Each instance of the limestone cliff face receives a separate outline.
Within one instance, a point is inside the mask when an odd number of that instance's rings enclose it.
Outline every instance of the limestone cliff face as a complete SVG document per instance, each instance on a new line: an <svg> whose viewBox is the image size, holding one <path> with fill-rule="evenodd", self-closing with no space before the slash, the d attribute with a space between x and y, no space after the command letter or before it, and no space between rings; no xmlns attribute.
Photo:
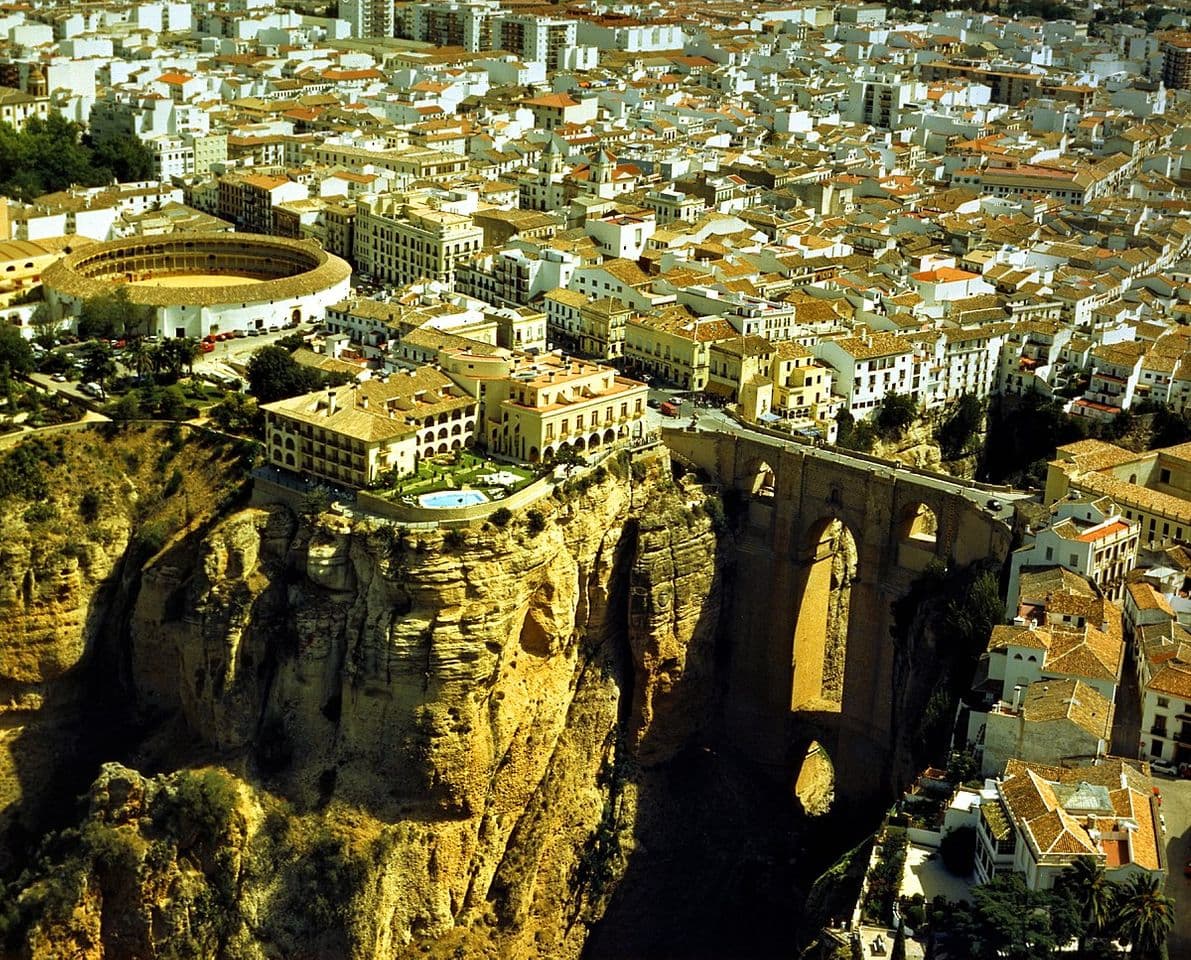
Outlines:
<svg viewBox="0 0 1191 960"><path fill-rule="evenodd" d="M234 855L262 857L281 817L292 833L273 870L239 875L231 909L237 957L299 949L304 937L279 925L305 867L328 831L352 869L326 950L360 958L458 950L468 955L576 957L613 888L630 845L636 798L632 769L670 758L708 720L725 551L698 487L674 484L664 452L577 479L505 526L402 531L328 516L310 523L280 506L239 510L202 535L182 539L147 565L128 621L131 691L142 717L181 717L187 733L147 744L144 759L160 766L189 741L198 756L221 759L240 799ZM166 885L181 861L171 821L132 817L121 835L142 865L126 875ZM99 871L104 897L138 901L149 895ZM78 893L78 916L111 921L86 883ZM58 948L92 938L82 921L57 928ZM147 868L144 853L158 841L173 843ZM44 918L32 924L29 942L49 936ZM138 933L146 957L161 955ZM205 869L203 882L218 889L214 873ZM93 803L92 821L107 816Z"/></svg>
<svg viewBox="0 0 1191 960"><path fill-rule="evenodd" d="M201 523L233 490L241 474L228 468L238 457L231 445L192 435L186 428L115 428L111 425L39 435L5 452L0 462L10 494L0 501L0 835L18 820L23 830L31 830L43 805L75 796L87 783L74 777L72 748L102 734L109 718L107 696L115 692L111 684L92 685L92 668L105 643L119 633L126 561L132 554L151 551L187 524ZM21 852L0 842L0 869ZM167 469L179 473L172 485L167 481Z"/></svg>
<svg viewBox="0 0 1191 960"><path fill-rule="evenodd" d="M963 478L975 478L978 456L974 453L954 460L945 460L935 434L940 424L941 415L918 417L898 438L888 439L877 438L872 453L878 456L913 466Z"/></svg>

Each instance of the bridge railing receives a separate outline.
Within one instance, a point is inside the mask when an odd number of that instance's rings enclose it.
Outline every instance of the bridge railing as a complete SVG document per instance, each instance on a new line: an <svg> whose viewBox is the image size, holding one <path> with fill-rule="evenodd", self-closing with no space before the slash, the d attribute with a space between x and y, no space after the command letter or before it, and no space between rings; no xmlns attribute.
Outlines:
<svg viewBox="0 0 1191 960"><path fill-rule="evenodd" d="M919 467L834 445L821 447L807 438L779 431L743 420L735 411L725 409L724 413L746 430L775 438L785 442L799 444L810 449L827 449L836 454L864 461L879 466L921 476L926 478L969 487L974 489L995 493L1015 493L1015 488L1010 485L988 483L956 477L952 475ZM680 428L667 427L668 431Z"/></svg>

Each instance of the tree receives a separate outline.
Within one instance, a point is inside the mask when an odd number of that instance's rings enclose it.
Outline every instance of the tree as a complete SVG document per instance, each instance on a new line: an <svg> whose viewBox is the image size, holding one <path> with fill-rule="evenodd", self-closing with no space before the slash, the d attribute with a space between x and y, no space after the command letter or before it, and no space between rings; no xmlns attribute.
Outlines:
<svg viewBox="0 0 1191 960"><path fill-rule="evenodd" d="M108 178L119 182L142 181L152 179L154 172L154 158L151 150L137 137L124 137L110 136L97 141L89 137L84 138L84 145L92 149L91 162L96 176L107 174Z"/></svg>
<svg viewBox="0 0 1191 960"><path fill-rule="evenodd" d="M61 326L61 321L55 319L51 310L47 303L41 302L34 310L30 319L30 325L34 331L34 337L36 341L47 348L53 345L54 335Z"/></svg>
<svg viewBox="0 0 1191 960"><path fill-rule="evenodd" d="M175 383L181 376L184 368L192 373L194 360L201 355L201 348L197 340L190 338L175 338L164 341L153 353L151 359L155 370L165 383Z"/></svg>
<svg viewBox="0 0 1191 960"><path fill-rule="evenodd" d="M949 912L932 909L932 920L937 920L965 946L966 955L975 960L997 960L1002 957L1011 960L1038 960L1052 955L1058 943L1051 916L1057 898L1050 891L1035 891L1028 888L1019 873L998 874L990 883L975 888L970 910L956 904Z"/></svg>
<svg viewBox="0 0 1191 960"><path fill-rule="evenodd" d="M216 426L224 431L251 435L263 439L263 416L255 400L235 392L228 392L222 401L210 408L207 415Z"/></svg>
<svg viewBox="0 0 1191 960"><path fill-rule="evenodd" d="M170 385L161 390L157 395L157 412L160 419L175 420L184 419L188 412L186 399L180 387L176 385Z"/></svg>
<svg viewBox="0 0 1191 960"><path fill-rule="evenodd" d="M906 960L905 926L904 920L899 919L893 944L890 955L890 960Z"/></svg>
<svg viewBox="0 0 1191 960"><path fill-rule="evenodd" d="M35 367L35 361L31 347L17 328L3 325L0 329L0 382L6 382L9 376L22 376L32 371Z"/></svg>
<svg viewBox="0 0 1191 960"><path fill-rule="evenodd" d="M275 346L266 346L254 352L247 366L247 373L251 392L260 403L267 403L316 390L321 386L323 379L317 370L298 364L286 350Z"/></svg>
<svg viewBox="0 0 1191 960"><path fill-rule="evenodd" d="M87 382L93 382L103 387L106 383L116 372L116 365L112 355L112 349L104 342L94 342L85 345L81 351L83 366L81 371L83 380Z"/></svg>
<svg viewBox="0 0 1191 960"><path fill-rule="evenodd" d="M964 393L959 399L947 418L936 433L944 460L956 459L964 454L972 440L978 433L983 415L983 406L974 395Z"/></svg>
<svg viewBox="0 0 1191 960"><path fill-rule="evenodd" d="M67 188L74 184L86 186L105 186L115 181L146 180L152 176L153 160L150 149L134 137L113 137L97 142L82 136L83 127L56 114L43 118L30 118L19 133L10 124L0 124L0 194L30 200L45 193Z"/></svg>
<svg viewBox="0 0 1191 960"><path fill-rule="evenodd" d="M955 828L944 835L940 843L940 855L944 865L950 873L963 877L969 876L974 868L977 836L975 828L969 825Z"/></svg>
<svg viewBox="0 0 1191 960"><path fill-rule="evenodd" d="M900 435L914 420L917 415L917 403L911 395L890 391L885 394L877 411L876 420L877 431L883 436L892 437Z"/></svg>
<svg viewBox="0 0 1191 960"><path fill-rule="evenodd" d="M568 475L574 467L583 465L585 462L584 458L569 444L561 444L554 453L553 459L555 464L568 467Z"/></svg>
<svg viewBox="0 0 1191 960"><path fill-rule="evenodd" d="M326 487L319 485L306 492L301 499L300 512L305 517L315 517L325 512L330 508L331 496Z"/></svg>
<svg viewBox="0 0 1191 960"><path fill-rule="evenodd" d="M81 339L109 339L120 336L127 330L139 330L152 324L153 308L131 303L127 287L122 285L112 293L99 295L85 300L79 315L77 325L78 334Z"/></svg>
<svg viewBox="0 0 1191 960"><path fill-rule="evenodd" d="M1102 867L1092 857L1078 857L1061 875L1056 886L1059 890L1067 892L1077 906L1084 929L1079 939L1079 950L1082 955L1087 950L1087 939L1104 935L1113 916L1117 898L1116 885L1109 881Z"/></svg>
<svg viewBox="0 0 1191 960"><path fill-rule="evenodd" d="M153 360L154 348L142 337L135 337L127 346L125 356L126 360L131 362L135 369L138 377L143 377L147 367L153 366Z"/></svg>
<svg viewBox="0 0 1191 960"><path fill-rule="evenodd" d="M137 393L133 391L119 398L110 408L110 414L114 420L125 421L137 419L141 416L141 406Z"/></svg>
<svg viewBox="0 0 1191 960"><path fill-rule="evenodd" d="M864 420L857 421L847 409L841 408L837 418L837 434L836 445L842 448L856 450L862 452L868 452L872 450L875 440L875 432L871 423Z"/></svg>
<svg viewBox="0 0 1191 960"><path fill-rule="evenodd" d="M1120 933L1131 943L1133 957L1154 960L1161 957L1167 936L1174 923L1174 901L1162 893L1157 879L1144 876L1135 876L1121 891L1117 914Z"/></svg>

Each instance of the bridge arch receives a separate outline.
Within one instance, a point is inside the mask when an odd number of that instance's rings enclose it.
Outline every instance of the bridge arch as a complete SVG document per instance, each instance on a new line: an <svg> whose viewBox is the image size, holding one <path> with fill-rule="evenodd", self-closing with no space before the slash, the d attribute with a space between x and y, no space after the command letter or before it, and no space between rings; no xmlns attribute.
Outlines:
<svg viewBox="0 0 1191 960"><path fill-rule="evenodd" d="M748 491L752 496L767 497L774 497L776 492L776 472L767 460L760 458L755 458L746 465L744 475Z"/></svg>
<svg viewBox="0 0 1191 960"><path fill-rule="evenodd" d="M742 749L798 793L797 781L814 741L830 757L836 796L851 801L885 799L904 762L899 737L907 722L899 696L898 651L892 640L893 603L908 593L932 558L961 565L985 558L1004 559L1010 546L1011 528L983 506L990 495L966 482L920 472L834 448L819 448L745 430L727 432L665 427L661 435L670 450L749 502L734 530L736 577L728 615L733 626L727 660L726 730ZM841 600L831 600L833 563L836 596L847 586L847 622L827 631L829 618L843 613ZM833 560L845 529L855 543L843 551L856 563ZM828 528L834 523L843 528L833 537ZM772 494L760 494L762 485L771 486Z"/></svg>
<svg viewBox="0 0 1191 960"><path fill-rule="evenodd" d="M900 540L933 552L937 546L939 531L939 519L935 510L927 503L920 501L914 501L909 503L902 509L898 524L898 533Z"/></svg>
<svg viewBox="0 0 1191 960"><path fill-rule="evenodd" d="M792 674L789 709L834 712L842 708L852 583L856 580L859 558L856 538L846 521L834 515L828 515L811 524L797 550L796 560L801 568L797 593L792 642Z"/></svg>

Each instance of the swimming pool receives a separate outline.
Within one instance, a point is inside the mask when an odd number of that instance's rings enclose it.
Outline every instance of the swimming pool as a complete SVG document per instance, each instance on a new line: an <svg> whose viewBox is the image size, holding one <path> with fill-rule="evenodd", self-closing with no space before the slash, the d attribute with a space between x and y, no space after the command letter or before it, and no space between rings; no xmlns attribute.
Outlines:
<svg viewBox="0 0 1191 960"><path fill-rule="evenodd" d="M489 502L489 497L480 490L453 490L451 491L440 491L419 495L419 502L422 507L441 509L469 506Z"/></svg>

